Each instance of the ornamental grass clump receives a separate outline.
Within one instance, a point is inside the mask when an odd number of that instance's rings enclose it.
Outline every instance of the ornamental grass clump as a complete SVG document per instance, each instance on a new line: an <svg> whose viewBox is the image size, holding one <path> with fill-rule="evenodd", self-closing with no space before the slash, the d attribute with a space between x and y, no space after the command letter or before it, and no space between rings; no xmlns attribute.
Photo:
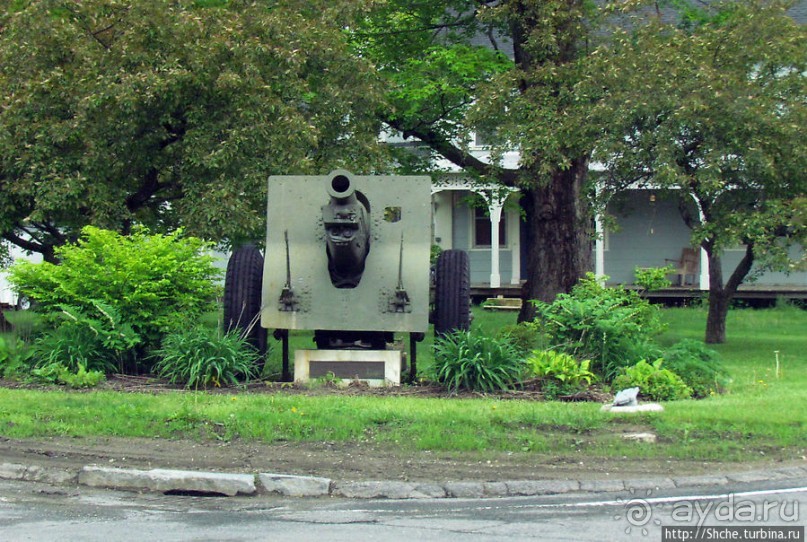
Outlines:
<svg viewBox="0 0 807 542"><path fill-rule="evenodd" d="M237 332L221 333L201 326L170 334L163 339L162 347L154 352L154 357L158 360L154 366L154 373L166 379L171 383L194 389L225 386L234 386L247 381L256 376L258 371L259 353Z"/></svg>
<svg viewBox="0 0 807 542"><path fill-rule="evenodd" d="M525 373L526 365L517 348L508 339L488 337L467 332L459 331L442 336L435 341L434 356L435 360L433 368L435 379L450 392L462 390L485 392L507 391L514 388L521 380Z"/></svg>

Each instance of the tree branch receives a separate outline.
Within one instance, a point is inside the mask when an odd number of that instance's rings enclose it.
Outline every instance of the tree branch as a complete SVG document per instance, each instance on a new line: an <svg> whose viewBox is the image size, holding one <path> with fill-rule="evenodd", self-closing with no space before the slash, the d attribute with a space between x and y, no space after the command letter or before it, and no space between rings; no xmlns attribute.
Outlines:
<svg viewBox="0 0 807 542"><path fill-rule="evenodd" d="M725 286L725 290L733 294L737 289L751 270L754 260L754 253L753 251L754 245L753 241L746 244L746 250L744 256L735 268Z"/></svg>
<svg viewBox="0 0 807 542"><path fill-rule="evenodd" d="M384 121L391 127L402 132L405 138L416 137L429 147L460 168L472 171L483 177L488 177L496 179L501 183L508 186L515 186L518 179L518 171L497 167L487 163L460 149L434 130L414 128L406 128L401 121L391 120Z"/></svg>
<svg viewBox="0 0 807 542"><path fill-rule="evenodd" d="M69 238L51 222L36 223L35 225L39 230L43 231L48 235L54 238L56 242L54 243L59 245L65 243Z"/></svg>
<svg viewBox="0 0 807 542"><path fill-rule="evenodd" d="M17 235L12 231L9 231L2 234L3 239L19 247L26 251L41 253L44 253L44 244L37 243L33 241L24 239L24 238Z"/></svg>
<svg viewBox="0 0 807 542"><path fill-rule="evenodd" d="M124 15L131 9L127 6L119 9L120 14L116 20L105 27L94 31L81 13L67 5L62 6L71 13L76 21L91 38L99 44L106 50L110 50L113 44L111 38L108 43L102 39L103 35L113 31L118 24L123 21Z"/></svg>
<svg viewBox="0 0 807 542"><path fill-rule="evenodd" d="M154 167L147 172L141 185L137 192L129 195L125 201L125 205L130 212L134 212L144 206L148 200L164 187L160 186L158 172Z"/></svg>
<svg viewBox="0 0 807 542"><path fill-rule="evenodd" d="M691 230L695 228L699 224L699 220L696 220L691 212L689 206L686 204L692 199L690 194L684 191L682 197L678 198L678 207L679 213L687 227Z"/></svg>
<svg viewBox="0 0 807 542"><path fill-rule="evenodd" d="M159 181L159 171L155 168L151 168L145 175L143 182L138 191L128 196L125 202L127 209L132 213L143 206L159 191L171 188L171 184L161 184ZM172 124L167 122L163 124L163 128L168 134L159 144L160 151L177 142L182 140L187 130L187 122L183 111L178 111L172 116L179 122Z"/></svg>
<svg viewBox="0 0 807 542"><path fill-rule="evenodd" d="M429 31L435 31L439 32L446 29L465 26L474 21L476 14L476 10L464 18L458 18L452 22L443 22L423 25L423 26L394 30L375 31L358 31L353 34L358 37L376 37L397 35L419 33Z"/></svg>

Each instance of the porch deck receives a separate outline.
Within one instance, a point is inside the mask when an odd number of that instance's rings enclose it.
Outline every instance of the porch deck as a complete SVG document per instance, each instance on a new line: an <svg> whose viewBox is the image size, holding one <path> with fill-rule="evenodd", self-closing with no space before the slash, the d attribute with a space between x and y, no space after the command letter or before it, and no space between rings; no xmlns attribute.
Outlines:
<svg viewBox="0 0 807 542"><path fill-rule="evenodd" d="M751 306L767 306L772 305L779 299L794 300L807 303L807 286L781 285L762 285L751 284L740 286L734 300L746 302ZM673 286L661 290L650 292L646 295L652 302L673 305L681 305L705 298L708 292L689 286L684 287ZM519 298L521 294L521 285L503 285L497 288L492 287L488 284L471 284L471 298L476 305L490 298L502 297L507 298ZM614 287L621 286L617 284L609 284L608 286ZM637 288L633 285L628 285L629 288Z"/></svg>

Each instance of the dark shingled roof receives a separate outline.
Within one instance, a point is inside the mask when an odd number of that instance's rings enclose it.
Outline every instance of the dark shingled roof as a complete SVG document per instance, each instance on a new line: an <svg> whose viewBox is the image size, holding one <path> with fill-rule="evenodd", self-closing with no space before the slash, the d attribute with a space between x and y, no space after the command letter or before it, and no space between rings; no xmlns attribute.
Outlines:
<svg viewBox="0 0 807 542"><path fill-rule="evenodd" d="M807 23L807 0L799 0L788 12L798 23L803 24Z"/></svg>
<svg viewBox="0 0 807 542"><path fill-rule="evenodd" d="M788 14L797 22L803 24L807 23L807 0L795 0L793 6L788 10ZM513 58L513 47L508 37L496 34L494 37L496 47L508 56L509 58ZM472 39L472 44L477 46L492 47L490 36L479 34ZM670 8L662 8L662 17L667 20L671 21L675 19L674 10ZM712 3L718 3L719 0L689 0L698 6L702 8ZM655 9L652 13L655 14Z"/></svg>

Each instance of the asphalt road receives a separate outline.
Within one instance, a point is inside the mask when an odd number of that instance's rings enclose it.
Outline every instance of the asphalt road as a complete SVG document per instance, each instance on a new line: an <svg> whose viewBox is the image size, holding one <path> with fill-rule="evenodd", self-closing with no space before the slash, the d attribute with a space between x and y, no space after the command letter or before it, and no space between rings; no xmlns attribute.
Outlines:
<svg viewBox="0 0 807 542"><path fill-rule="evenodd" d="M221 498L128 493L79 487L56 487L37 483L0 480L0 541L111 541L126 540L151 541L227 541L284 540L347 541L376 540L391 541L438 540L442 541L521 540L583 541L662 540L662 527L708 526L758 528L765 526L801 527L802 542L807 514L807 478L758 483L688 489L534 497L485 499L355 500L327 498L315 499L294 499L277 497Z"/></svg>

